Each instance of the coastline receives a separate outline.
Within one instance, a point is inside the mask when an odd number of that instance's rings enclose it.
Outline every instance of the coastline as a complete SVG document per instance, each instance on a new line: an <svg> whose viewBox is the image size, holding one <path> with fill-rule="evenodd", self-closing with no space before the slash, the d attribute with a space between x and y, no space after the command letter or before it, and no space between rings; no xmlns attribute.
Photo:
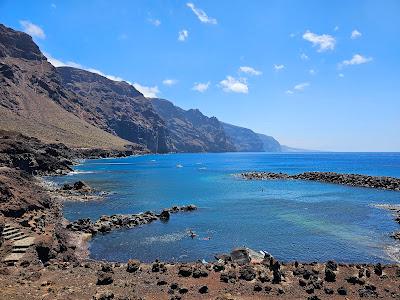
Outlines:
<svg viewBox="0 0 400 300"><path fill-rule="evenodd" d="M12 219L14 226L28 225L26 233L30 227L35 238L35 243L13 267L3 263L0 267L0 283L4 288L0 292L0 297L7 299L25 299L28 292L33 299L136 299L143 297L150 299L276 299L308 299L313 300L346 296L350 299L369 296L375 297L379 295L385 298L400 296L399 282L400 269L397 264L345 264L330 262L301 263L295 262L281 262L266 254L262 258L253 259L249 253L239 256L246 259L245 263L237 259L235 252L218 256L215 261L203 264L198 262L186 263L167 263L156 261L152 263L141 263L133 258L126 263L116 263L89 260L88 235L79 231L74 233L66 228L70 223L63 217L61 207L65 194L57 195L44 189L43 182L11 166L2 171L4 176L15 176L15 180L8 183L15 185L20 178L25 178L24 184L31 201L24 212L31 217L6 217L8 223ZM41 170L38 175L64 175L71 171L72 155L67 165L57 164L57 168ZM16 204L21 205L24 198L15 197ZM59 163L65 158L58 158Z"/></svg>

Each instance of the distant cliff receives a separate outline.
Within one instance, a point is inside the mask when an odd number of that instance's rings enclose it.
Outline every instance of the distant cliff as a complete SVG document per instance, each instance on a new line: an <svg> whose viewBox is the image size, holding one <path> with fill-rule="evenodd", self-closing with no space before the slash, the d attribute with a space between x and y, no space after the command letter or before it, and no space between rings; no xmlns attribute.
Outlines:
<svg viewBox="0 0 400 300"><path fill-rule="evenodd" d="M225 123L222 123L225 131L227 135L233 143L237 151L242 152L281 152L281 146L277 140L272 137L262 134L256 133L249 129Z"/></svg>
<svg viewBox="0 0 400 300"><path fill-rule="evenodd" d="M154 108L164 121L165 121L169 137L168 142L168 147L170 151L179 152L221 152L236 151L236 150L231 141L227 138L222 125L217 118L204 116L200 111L196 109L184 110L174 105L168 100L153 98L151 101Z"/></svg>

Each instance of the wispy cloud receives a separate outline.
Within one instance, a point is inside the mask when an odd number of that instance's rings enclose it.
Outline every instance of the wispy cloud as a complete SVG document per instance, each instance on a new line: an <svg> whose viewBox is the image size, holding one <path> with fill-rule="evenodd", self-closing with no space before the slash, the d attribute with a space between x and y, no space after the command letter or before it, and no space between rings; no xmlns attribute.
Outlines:
<svg viewBox="0 0 400 300"><path fill-rule="evenodd" d="M275 71L279 71L284 69L286 67L282 64L274 64L274 66L273 66Z"/></svg>
<svg viewBox="0 0 400 300"><path fill-rule="evenodd" d="M305 53L301 53L300 57L302 61L303 59L304 61L309 59L309 58Z"/></svg>
<svg viewBox="0 0 400 300"><path fill-rule="evenodd" d="M220 81L220 87L226 92L242 93L247 94L248 92L248 88L247 81L245 78L241 78L237 79L231 76L227 76L225 80Z"/></svg>
<svg viewBox="0 0 400 300"><path fill-rule="evenodd" d="M374 59L371 57L366 57L360 54L355 54L350 60L346 60L342 61L339 65L340 68L345 66L354 65L364 64L372 61Z"/></svg>
<svg viewBox="0 0 400 300"><path fill-rule="evenodd" d="M239 72L245 73L251 75L258 76L262 74L262 72L253 68L254 67L246 66L242 66L239 68Z"/></svg>
<svg viewBox="0 0 400 300"><path fill-rule="evenodd" d="M300 83L294 86L292 89L285 91L285 93L291 95L295 93L296 92L301 92L305 90L309 85L310 87L310 83L308 82L303 82L301 83Z"/></svg>
<svg viewBox="0 0 400 300"><path fill-rule="evenodd" d="M343 79L344 75L343 73L339 73L338 75L341 79L342 77Z"/></svg>
<svg viewBox="0 0 400 300"><path fill-rule="evenodd" d="M334 30L335 32L339 30L339 26L336 25L334 28Z"/></svg>
<svg viewBox="0 0 400 300"><path fill-rule="evenodd" d="M214 18L208 17L204 10L198 8L192 3L189 2L186 4L188 8L189 7L202 23L213 24L217 24L217 20Z"/></svg>
<svg viewBox="0 0 400 300"><path fill-rule="evenodd" d="M51 8L55 9L57 7L55 3L51 3Z"/></svg>
<svg viewBox="0 0 400 300"><path fill-rule="evenodd" d="M77 68L85 70L102 76L114 81L124 81L132 85L140 92L146 97L150 97L153 98L157 97L160 92L157 86L150 87L142 85L137 82L133 83L118 76L103 73L103 72L97 69L83 66L81 64L71 61L67 61L65 62L59 59L54 58L48 53L44 53L48 60L53 66L57 67L61 67L65 66Z"/></svg>
<svg viewBox="0 0 400 300"><path fill-rule="evenodd" d="M362 33L360 32L356 29L352 31L351 34L351 39L356 39L362 36Z"/></svg>
<svg viewBox="0 0 400 300"><path fill-rule="evenodd" d="M317 70L311 69L309 71L310 76L311 75L316 75L317 72L315 71Z"/></svg>
<svg viewBox="0 0 400 300"><path fill-rule="evenodd" d="M149 23L157 27L161 25L161 21L158 19L149 18L148 21Z"/></svg>
<svg viewBox="0 0 400 300"><path fill-rule="evenodd" d="M193 90L203 93L204 92L209 88L210 84L209 80L208 82L204 83L195 83L192 89Z"/></svg>
<svg viewBox="0 0 400 300"><path fill-rule="evenodd" d="M310 86L310 83L308 82L302 82L304 83L300 83L294 86L294 89L298 91L303 91L306 87Z"/></svg>
<svg viewBox="0 0 400 300"><path fill-rule="evenodd" d="M184 41L188 38L189 34L190 33L186 30L184 29L180 31L179 30L178 36L178 40L183 42Z"/></svg>
<svg viewBox="0 0 400 300"><path fill-rule="evenodd" d="M155 86L151 87L142 85L136 82L132 84L138 91L142 93L145 97L150 98L157 98L160 92L157 86Z"/></svg>
<svg viewBox="0 0 400 300"><path fill-rule="evenodd" d="M303 35L303 39L304 39L312 43L314 47L318 47L318 52L323 52L329 50L333 50L335 46L336 42L335 38L333 36L326 34L319 35L311 32L310 31L306 31Z"/></svg>
<svg viewBox="0 0 400 300"><path fill-rule="evenodd" d="M178 82L178 80L174 79L166 79L162 81L163 84L167 86L171 86L177 84Z"/></svg>
<svg viewBox="0 0 400 300"><path fill-rule="evenodd" d="M41 39L45 39L46 37L44 30L39 26L30 22L30 21L25 20L21 20L20 23L23 29L23 31L33 37L35 37Z"/></svg>

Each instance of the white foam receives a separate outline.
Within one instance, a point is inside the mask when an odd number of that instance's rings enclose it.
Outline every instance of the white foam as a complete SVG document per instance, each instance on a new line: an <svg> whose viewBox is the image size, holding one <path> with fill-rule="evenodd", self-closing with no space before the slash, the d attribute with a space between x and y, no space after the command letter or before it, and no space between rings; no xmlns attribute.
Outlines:
<svg viewBox="0 0 400 300"><path fill-rule="evenodd" d="M143 243L149 245L147 244L160 243L168 243L175 242L181 240L188 235L186 233L178 232L177 233L165 234L166 235L154 236L145 238L144 242Z"/></svg>

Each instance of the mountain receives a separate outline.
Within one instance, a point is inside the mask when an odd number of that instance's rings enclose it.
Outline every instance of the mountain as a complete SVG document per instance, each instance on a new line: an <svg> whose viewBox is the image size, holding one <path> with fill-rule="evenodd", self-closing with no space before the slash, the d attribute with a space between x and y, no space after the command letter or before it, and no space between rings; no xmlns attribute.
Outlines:
<svg viewBox="0 0 400 300"><path fill-rule="evenodd" d="M70 112L89 123L106 131L129 141L144 145L153 152L161 153L171 151L167 144L167 135L165 122L157 113L154 109L150 100L146 98L130 84L122 81L114 81L88 71L69 67L57 67L63 87L78 96L68 99L61 99L57 102Z"/></svg>
<svg viewBox="0 0 400 300"><path fill-rule="evenodd" d="M197 109L184 110L174 105L169 101L164 99L154 98L151 101L154 108L164 121L166 124L169 136L168 147L170 151L179 152L223 152L234 151L236 150L232 143L227 137L220 121L219 123L218 118L205 116Z"/></svg>
<svg viewBox="0 0 400 300"><path fill-rule="evenodd" d="M263 143L256 133L249 129L229 124L225 123L222 123L225 132L232 142L238 152L263 152Z"/></svg>
<svg viewBox="0 0 400 300"><path fill-rule="evenodd" d="M68 146L77 147L121 148L130 143L97 127L92 125L61 107L58 103L78 98L75 94L64 89L61 84L61 80L56 69L48 62L30 36L24 33L15 31L0 24L0 129L20 132L26 135L38 138L45 142L62 142Z"/></svg>
<svg viewBox="0 0 400 300"><path fill-rule="evenodd" d="M249 129L225 123L222 124L227 135L233 143L237 151L242 152L281 152L281 146L277 140L272 137L262 134L256 133Z"/></svg>
<svg viewBox="0 0 400 300"><path fill-rule="evenodd" d="M278 141L274 138L270 136L263 134L261 134L257 133L257 134L259 138L262 142L263 146L263 151L266 152L283 152L282 147Z"/></svg>

